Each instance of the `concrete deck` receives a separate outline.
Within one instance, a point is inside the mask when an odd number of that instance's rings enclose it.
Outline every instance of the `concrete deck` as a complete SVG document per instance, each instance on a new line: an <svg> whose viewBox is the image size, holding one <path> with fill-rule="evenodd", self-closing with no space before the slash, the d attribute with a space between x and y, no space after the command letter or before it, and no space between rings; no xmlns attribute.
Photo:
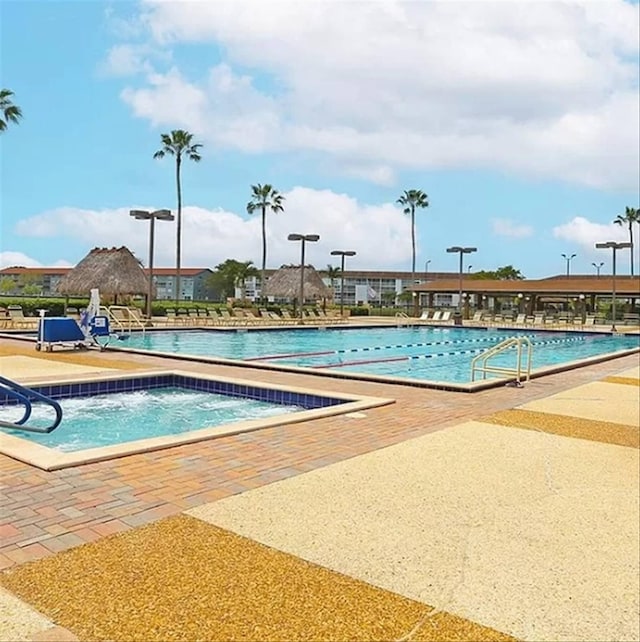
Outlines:
<svg viewBox="0 0 640 642"><path fill-rule="evenodd" d="M639 619L638 447L565 436L565 425L584 422L638 432L639 386L603 381L609 377L631 380L640 376L637 355L531 381L522 388L498 388L473 395L270 372L269 382L395 398L395 405L367 410L363 416L327 418L49 473L0 456L3 484L0 565L7 568L0 581L12 593L0 592L0 638L15 639L194 639L278 639L267 623L275 622L287 639L640 640ZM260 380L265 374L239 368L96 353L60 356L84 367L127 369L174 368ZM524 430L505 420L513 412L526 413L538 428ZM11 356L32 357L28 345L10 341ZM85 597L71 602L59 599L66 592ZM63 359L40 354L42 361ZM135 549L145 553L136 564ZM105 590L112 596L105 610Z"/></svg>

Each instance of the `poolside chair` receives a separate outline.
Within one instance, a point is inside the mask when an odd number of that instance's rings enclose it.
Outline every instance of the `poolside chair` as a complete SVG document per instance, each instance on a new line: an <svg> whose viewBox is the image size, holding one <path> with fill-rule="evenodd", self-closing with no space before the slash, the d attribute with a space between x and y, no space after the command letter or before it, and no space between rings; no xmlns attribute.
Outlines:
<svg viewBox="0 0 640 642"><path fill-rule="evenodd" d="M443 311L441 316L439 320L440 323L448 323L453 321L452 316L452 311L450 310L447 310Z"/></svg>
<svg viewBox="0 0 640 642"><path fill-rule="evenodd" d="M435 311L434 311L433 315L430 320L432 322L438 322L442 319L443 311L437 310Z"/></svg>
<svg viewBox="0 0 640 642"><path fill-rule="evenodd" d="M39 317L26 317L21 306L11 305L7 308L9 316L11 327L17 328L30 329L37 327L39 321Z"/></svg>
<svg viewBox="0 0 640 642"><path fill-rule="evenodd" d="M522 313L521 313L516 316L515 322L514 320L514 325L525 325L526 321L526 314Z"/></svg>
<svg viewBox="0 0 640 642"><path fill-rule="evenodd" d="M480 324L481 323L483 318L484 312L483 310L477 310L469 321L469 324L472 325Z"/></svg>
<svg viewBox="0 0 640 642"><path fill-rule="evenodd" d="M533 321L533 325L537 326L546 324L545 323L545 314L543 313L536 313L534 316Z"/></svg>
<svg viewBox="0 0 640 642"><path fill-rule="evenodd" d="M428 321L429 319L429 312L428 310L424 310L418 319L420 321Z"/></svg>

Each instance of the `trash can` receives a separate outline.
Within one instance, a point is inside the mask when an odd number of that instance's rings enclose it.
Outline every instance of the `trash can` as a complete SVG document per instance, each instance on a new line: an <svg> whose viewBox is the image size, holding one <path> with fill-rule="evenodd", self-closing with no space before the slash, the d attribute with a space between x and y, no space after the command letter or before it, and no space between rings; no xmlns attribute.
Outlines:
<svg viewBox="0 0 640 642"><path fill-rule="evenodd" d="M463 316L461 312L455 312L453 315L453 324L456 326L462 326L463 324Z"/></svg>

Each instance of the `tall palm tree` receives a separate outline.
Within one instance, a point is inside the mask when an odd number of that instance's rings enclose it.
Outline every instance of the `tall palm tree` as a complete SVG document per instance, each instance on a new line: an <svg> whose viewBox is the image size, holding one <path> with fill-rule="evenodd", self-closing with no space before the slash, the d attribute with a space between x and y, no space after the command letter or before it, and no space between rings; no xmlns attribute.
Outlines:
<svg viewBox="0 0 640 642"><path fill-rule="evenodd" d="M625 215L618 215L613 222L619 226L628 225L629 239L631 245L630 250L630 273L632 277L634 274L634 254L633 231L633 224L640 224L640 209L628 207L625 207Z"/></svg>
<svg viewBox="0 0 640 642"><path fill-rule="evenodd" d="M251 185L252 199L247 203L246 210L250 215L257 211L261 211L262 239L262 254L261 277L261 298L264 300L263 294L266 281L265 278L267 250L266 231L266 213L268 209L274 213L285 210L283 204L285 198L278 191L268 184L259 184L255 185Z"/></svg>
<svg viewBox="0 0 640 642"><path fill-rule="evenodd" d="M0 132L5 131L9 122L17 124L22 116L21 108L14 104L11 97L15 94L11 90L4 88L0 90Z"/></svg>
<svg viewBox="0 0 640 642"><path fill-rule="evenodd" d="M176 304L178 304L180 299L180 280L181 259L182 213L181 168L183 157L198 163L202 159L199 151L202 145L194 143L192 134L183 130L173 130L168 134L161 134L162 148L153 154L153 159L160 159L167 155L175 156L176 167L177 208L176 225L177 223L176 236Z"/></svg>
<svg viewBox="0 0 640 642"><path fill-rule="evenodd" d="M413 286L415 280L416 254L415 231L415 212L416 208L427 208L429 203L427 194L420 190L411 189L413 190L405 190L401 197L397 199L397 202L404 207L404 213L411 215L411 229L412 251L412 260L411 281Z"/></svg>

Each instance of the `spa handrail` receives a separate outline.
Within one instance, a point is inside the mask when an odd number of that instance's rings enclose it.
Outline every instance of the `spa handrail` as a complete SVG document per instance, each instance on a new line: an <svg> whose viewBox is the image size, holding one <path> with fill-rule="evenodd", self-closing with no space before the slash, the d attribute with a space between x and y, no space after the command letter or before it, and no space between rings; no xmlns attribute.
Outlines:
<svg viewBox="0 0 640 642"><path fill-rule="evenodd" d="M4 377L0 376L0 392L25 404L25 413L19 421L15 422L10 422L0 421L0 427L16 429L40 433L49 433L56 429L61 423L63 416L62 408L58 402L34 390L24 387L13 381ZM46 427L37 427L24 425L30 416L32 409L31 400L33 399L42 402L52 407L55 412L55 419L51 425Z"/></svg>

